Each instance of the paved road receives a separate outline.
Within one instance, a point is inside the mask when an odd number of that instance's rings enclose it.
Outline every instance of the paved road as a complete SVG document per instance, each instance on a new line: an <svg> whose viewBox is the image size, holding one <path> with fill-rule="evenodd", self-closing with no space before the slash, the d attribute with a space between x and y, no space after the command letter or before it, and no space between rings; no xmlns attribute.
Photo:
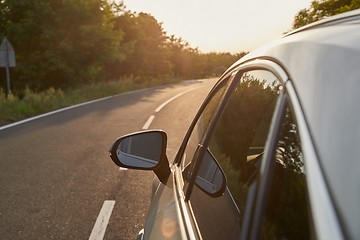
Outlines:
<svg viewBox="0 0 360 240"><path fill-rule="evenodd" d="M0 131L0 239L89 239L104 202L108 200L116 201L103 239L134 239L137 233L142 227L147 208L149 204L151 191L151 182L154 176L152 172L128 170L121 170L112 163L108 155L108 150L113 141L119 136L145 128L165 130L168 134L168 156L171 160L176 153L179 144L190 122L214 81L207 80L186 82L124 94L90 104L57 113L9 128Z"/></svg>

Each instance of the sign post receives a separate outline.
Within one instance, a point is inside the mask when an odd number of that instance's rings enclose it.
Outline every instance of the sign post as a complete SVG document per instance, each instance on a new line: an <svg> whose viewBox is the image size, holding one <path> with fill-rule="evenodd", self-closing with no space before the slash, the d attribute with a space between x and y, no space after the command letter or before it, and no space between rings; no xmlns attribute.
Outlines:
<svg viewBox="0 0 360 240"><path fill-rule="evenodd" d="M11 93L10 77L10 73L9 69L10 67L14 67L16 66L15 57L15 52L11 44L6 37L4 37L1 43L0 48L0 67L5 67L6 69L7 89L7 94Z"/></svg>

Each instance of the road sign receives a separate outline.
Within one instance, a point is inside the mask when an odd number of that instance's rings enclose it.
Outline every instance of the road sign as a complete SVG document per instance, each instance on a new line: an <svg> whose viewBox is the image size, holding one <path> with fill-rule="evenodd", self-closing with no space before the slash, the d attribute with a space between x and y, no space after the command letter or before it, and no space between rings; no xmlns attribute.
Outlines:
<svg viewBox="0 0 360 240"><path fill-rule="evenodd" d="M14 67L16 66L15 57L15 52L11 44L6 37L4 37L1 43L0 48L0 67Z"/></svg>
<svg viewBox="0 0 360 240"><path fill-rule="evenodd" d="M5 67L6 69L7 90L7 94L11 93L10 74L9 68L11 67L15 67L16 66L15 59L15 52L11 44L6 37L4 37L0 46L0 67Z"/></svg>

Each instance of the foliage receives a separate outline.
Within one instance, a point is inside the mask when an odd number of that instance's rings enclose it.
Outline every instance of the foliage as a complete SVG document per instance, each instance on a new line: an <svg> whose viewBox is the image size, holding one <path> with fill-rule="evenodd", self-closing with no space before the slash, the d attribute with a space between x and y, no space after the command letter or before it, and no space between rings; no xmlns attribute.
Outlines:
<svg viewBox="0 0 360 240"><path fill-rule="evenodd" d="M17 66L12 73L13 84L15 88L23 88L27 86L33 89L45 89L51 87L65 88L95 81L102 78L104 67L108 61L123 60L123 55L119 43L122 37L121 33L112 30L110 5L105 1L93 0L80 1L70 0L63 1L51 0L36 0L36 2L27 0L3 0L1 8L5 9L5 24L1 27L0 32L7 36L14 46L17 57Z"/></svg>
<svg viewBox="0 0 360 240"><path fill-rule="evenodd" d="M240 56L245 54L233 55L226 53L214 53L204 54L193 48L183 39L172 36L167 36L160 23L152 16L146 13L138 13L127 10L123 2L100 0L0 0L0 38L7 36L15 49L17 66L11 69L12 92L21 92L27 87L32 90L41 91L53 87L57 89L66 89L111 79L120 79L128 76L140 82L146 79L195 78L213 75L219 75ZM0 79L5 79L5 71L0 69ZM5 89L5 82L1 81L1 86Z"/></svg>
<svg viewBox="0 0 360 240"><path fill-rule="evenodd" d="M244 52L238 54L222 53L202 53L196 48L191 47L186 41L173 35L168 36L161 24L152 15L145 13L138 13L127 10L123 2L100 0L0 0L0 38L7 36L16 51L17 68L11 68L12 90L18 93L23 91L27 87L35 91L45 90L52 87L58 89L66 89L111 79L119 79L129 76L140 82L146 79L169 79L173 77L180 79L200 78L210 76L219 76L229 66L246 53ZM299 12L294 21L294 28L328 16L360 7L360 0L314 0L310 7ZM5 70L0 68L0 79L5 79ZM5 89L5 81L1 81L0 85Z"/></svg>
<svg viewBox="0 0 360 240"><path fill-rule="evenodd" d="M170 63L166 58L164 45L165 43L166 37L161 25L157 21L154 17L148 14L144 13L135 14L127 12L125 14L118 16L115 20L115 29L119 30L124 29L125 35L124 44L128 47L127 52L128 56L127 60L118 67L121 69L118 73L127 75L134 74L141 77L148 76L160 77L166 75L170 72Z"/></svg>
<svg viewBox="0 0 360 240"><path fill-rule="evenodd" d="M295 29L324 18L330 16L334 15L348 11L358 9L360 8L360 0L314 0L309 8L299 11L294 20L293 27Z"/></svg>
<svg viewBox="0 0 360 240"><path fill-rule="evenodd" d="M16 95L10 94L6 97L3 91L0 92L0 122L5 121L17 120L25 116L31 116L35 114L51 110L60 105L64 95L62 91L58 89L50 88L46 91L39 93L34 92L27 87L24 92L24 96L21 100Z"/></svg>
<svg viewBox="0 0 360 240"><path fill-rule="evenodd" d="M221 148L222 152L226 154L230 159L234 159L233 166L237 169L242 169L246 172L252 173L250 171L244 170L249 166L247 157L248 157L250 147L257 147L266 145L263 141L266 137L269 124L271 117L272 109L274 109L278 93L276 89L269 85L266 85L265 82L251 75L244 75L241 82L232 96L222 116L222 118L215 134ZM250 176L243 175L244 180ZM237 123L233 124L234 119L236 119Z"/></svg>

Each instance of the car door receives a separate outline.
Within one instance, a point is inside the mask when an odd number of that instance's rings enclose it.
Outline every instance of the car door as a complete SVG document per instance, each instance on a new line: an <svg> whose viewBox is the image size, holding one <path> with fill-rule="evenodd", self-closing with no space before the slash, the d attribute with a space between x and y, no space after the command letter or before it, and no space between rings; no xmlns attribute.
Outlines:
<svg viewBox="0 0 360 240"><path fill-rule="evenodd" d="M187 209L191 217L200 237L204 239L236 239L249 237L253 228L258 232L253 221L261 221L266 215L262 209L259 219L253 218L253 214L259 211L258 207L265 208L264 200L269 192L269 186L262 184L272 178L273 168L267 167L264 172L267 162L274 162L273 152L282 150L285 156L295 143L288 140L289 146L282 141L282 146L277 146L278 139L272 139L275 135L271 131L280 131L278 126L284 118L286 94L283 90L287 77L284 71L275 63L268 61L255 61L246 64L233 71L228 79L229 83L226 92L221 95L221 99L214 104L210 100L203 108L194 124L191 134L182 155L182 161L178 161L182 167L184 180L184 191ZM212 167L208 160L208 156L220 166L221 171L225 174L227 181L226 189L222 195L211 194L195 181L199 176L203 178L204 172L213 172ZM290 162L295 161L301 170L301 160L290 158ZM266 232L271 232L274 228L273 224ZM309 226L305 220L303 226ZM293 130L288 130L294 135ZM263 159L272 159L267 161Z"/></svg>
<svg viewBox="0 0 360 240"><path fill-rule="evenodd" d="M236 237L240 232L240 219L239 208L228 188L223 196L216 197L210 196L198 189L198 185L191 181L191 175L194 175L196 170L196 163L201 161L197 155L200 146L209 141L209 137L214 131L214 126L218 124L220 116L223 116L224 108L228 105L229 99L237 99L231 96L238 96L240 92L248 88L255 89L260 89L266 84L267 91L265 98L273 98L272 107L274 108L276 101L276 95L272 94L271 88L275 89L277 86L273 81L277 78L273 76L267 78L273 78L265 83L260 82L260 79L254 79L243 69L240 74L237 68L222 78L206 100L196 117L177 156L177 164L182 172L182 185L187 205L187 211L194 221L200 236L207 239L211 237L215 239ZM209 147L206 156L211 156L218 164L219 160L215 156L213 152ZM222 124L228 124L229 117L221 119ZM264 150L260 143L257 147L258 151ZM264 71L263 74L270 75L270 71ZM254 117L258 118L262 117L253 113ZM230 126L241 126L238 124L230 124ZM253 155L257 154L255 147L252 151L255 151ZM227 221L220 220L223 216ZM219 126L217 132L222 131ZM234 114L231 110L227 112ZM263 98L263 102L268 101ZM234 115L239 114L242 112L238 112ZM241 129L232 129L238 131ZM273 115L269 114L268 118ZM209 208L206 203L210 204ZM241 155L242 159L245 155ZM211 217L207 215L211 213Z"/></svg>

